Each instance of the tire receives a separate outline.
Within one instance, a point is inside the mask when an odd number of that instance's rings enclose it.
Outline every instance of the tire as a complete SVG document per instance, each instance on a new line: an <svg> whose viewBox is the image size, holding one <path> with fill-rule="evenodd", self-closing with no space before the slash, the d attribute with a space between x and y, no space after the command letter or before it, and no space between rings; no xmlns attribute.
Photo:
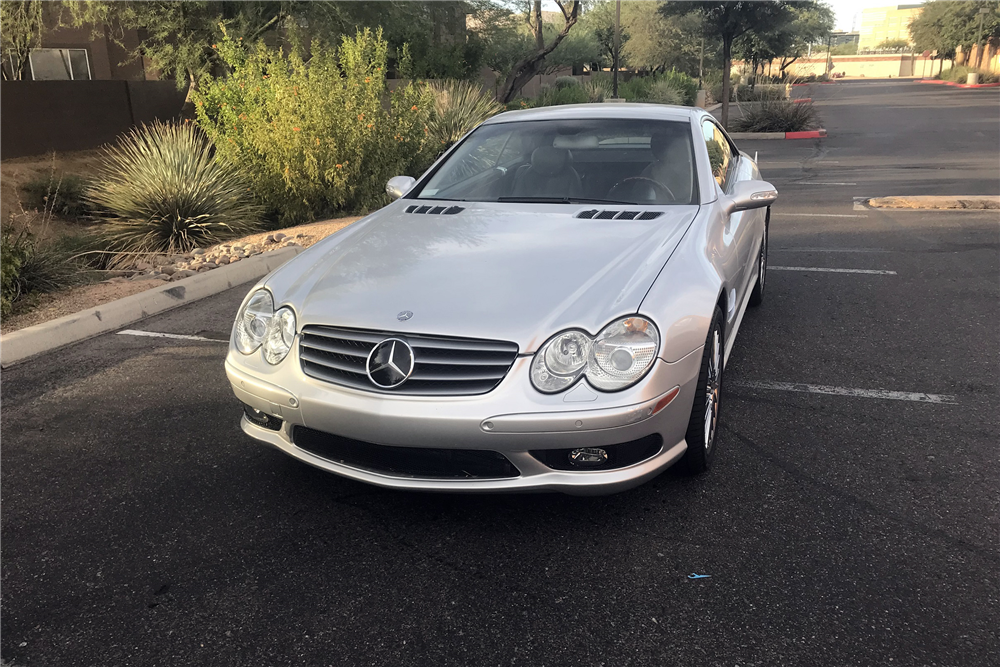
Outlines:
<svg viewBox="0 0 1000 667"><path fill-rule="evenodd" d="M748 305L755 307L761 305L764 295L765 282L767 265L768 237L769 237L768 230L769 225L770 209L768 210L765 220L765 225L760 252L758 258L759 274L748 301Z"/></svg>
<svg viewBox="0 0 1000 667"><path fill-rule="evenodd" d="M688 447L682 459L682 463L687 472L694 474L705 472L710 466L715 454L718 428L724 354L723 315L721 310L716 306L707 337L702 359L696 392L688 427L685 437Z"/></svg>

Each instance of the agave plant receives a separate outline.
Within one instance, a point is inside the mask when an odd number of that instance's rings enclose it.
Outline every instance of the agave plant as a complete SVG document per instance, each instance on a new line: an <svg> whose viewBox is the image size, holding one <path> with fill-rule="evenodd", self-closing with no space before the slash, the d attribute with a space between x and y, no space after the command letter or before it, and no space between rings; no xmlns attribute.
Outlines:
<svg viewBox="0 0 1000 667"><path fill-rule="evenodd" d="M505 109L476 84L466 81L449 80L428 84L435 98L430 124L430 136L435 145L440 145L442 150L451 145L475 127L490 117Z"/></svg>
<svg viewBox="0 0 1000 667"><path fill-rule="evenodd" d="M94 206L105 223L100 233L109 250L123 257L154 253L184 252L254 231L258 228L261 210L254 202L246 183L234 169L215 161L211 144L203 132L191 123L155 123L134 129L115 145L106 148L95 178L85 192L86 200Z"/></svg>

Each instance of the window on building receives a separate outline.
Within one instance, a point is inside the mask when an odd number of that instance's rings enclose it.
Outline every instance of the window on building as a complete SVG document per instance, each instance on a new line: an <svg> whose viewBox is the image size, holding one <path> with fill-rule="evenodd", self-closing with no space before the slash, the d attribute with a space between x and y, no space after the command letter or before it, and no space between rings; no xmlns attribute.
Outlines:
<svg viewBox="0 0 1000 667"><path fill-rule="evenodd" d="M32 79L37 81L48 80L91 80L91 75L88 54L86 49L68 49L43 48L30 51L29 59Z"/></svg>

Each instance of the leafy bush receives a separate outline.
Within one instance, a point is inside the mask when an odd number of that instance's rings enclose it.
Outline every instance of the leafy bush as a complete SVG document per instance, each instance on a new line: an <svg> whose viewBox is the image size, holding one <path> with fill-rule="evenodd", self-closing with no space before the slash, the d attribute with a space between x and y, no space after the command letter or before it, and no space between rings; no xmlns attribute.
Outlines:
<svg viewBox="0 0 1000 667"><path fill-rule="evenodd" d="M652 79L649 77L634 77L627 81L619 80L619 96L630 102L643 102L648 100L650 89L652 85Z"/></svg>
<svg viewBox="0 0 1000 667"><path fill-rule="evenodd" d="M773 101L787 100L784 85L758 84L752 88L748 85L741 85L735 88L733 100L744 102Z"/></svg>
<svg viewBox="0 0 1000 667"><path fill-rule="evenodd" d="M159 252L183 252L255 231L261 209L253 201L245 181L233 168L215 161L210 142L200 130L191 124L156 123L135 129L104 151L104 160L85 196L106 222L99 235L107 242L107 250L123 254L139 254Z"/></svg>
<svg viewBox="0 0 1000 667"><path fill-rule="evenodd" d="M589 100L589 96L582 86L577 85L559 88L559 87L543 89L536 100L534 106L540 107L570 104L576 104L587 103Z"/></svg>
<svg viewBox="0 0 1000 667"><path fill-rule="evenodd" d="M536 106L535 101L527 98L519 97L503 105L504 110L510 111L533 108Z"/></svg>
<svg viewBox="0 0 1000 667"><path fill-rule="evenodd" d="M740 108L741 116L730 123L732 131L741 132L789 132L815 129L819 127L819 118L816 110L812 103L795 103L788 101L764 101L758 104L747 105Z"/></svg>
<svg viewBox="0 0 1000 667"><path fill-rule="evenodd" d="M504 110L503 106L498 103L478 85L467 81L451 80L428 85L434 97L433 109L429 122L431 144L439 151L446 149L472 129L492 116Z"/></svg>
<svg viewBox="0 0 1000 667"><path fill-rule="evenodd" d="M990 71L964 66L956 66L943 71L940 74L937 78L943 80L961 83L966 83L968 74L978 72L979 76L979 83L996 83L999 79L997 74Z"/></svg>
<svg viewBox="0 0 1000 667"><path fill-rule="evenodd" d="M2 258L0 265L0 316L6 317L29 296L38 293L50 292L79 283L82 279L80 267L70 254L58 244L39 242L30 230L30 224L24 224L17 233L9 223L0 234L0 254Z"/></svg>
<svg viewBox="0 0 1000 667"><path fill-rule="evenodd" d="M353 38L344 37L338 51L313 42L308 63L295 51L288 53L259 44L248 51L226 36L217 46L218 55L229 71L228 76L210 80L194 95L198 122L215 144L219 160L236 167L249 179L253 190L280 224L294 224L345 209L367 209L388 202L384 189L387 179L400 174L418 175L438 151L428 137L433 98L429 87L410 83L386 94L387 44L380 32L372 33L367 27ZM404 74L410 69L404 51L399 67Z"/></svg>
<svg viewBox="0 0 1000 667"><path fill-rule="evenodd" d="M561 76L557 77L554 83L556 88L562 88L574 86L579 86L580 84L579 80L575 77L571 76Z"/></svg>
<svg viewBox="0 0 1000 667"><path fill-rule="evenodd" d="M668 81L657 81L652 85L648 94L648 101L668 105L683 105L685 101L684 93L676 88Z"/></svg>
<svg viewBox="0 0 1000 667"><path fill-rule="evenodd" d="M54 213L68 217L78 217L86 214L89 209L84 197L86 181L78 176L66 174L57 175L54 170L46 177L38 177L23 184L21 189L24 195L23 204L30 209L42 210L48 208Z"/></svg>
<svg viewBox="0 0 1000 667"><path fill-rule="evenodd" d="M679 104L693 106L695 102L698 88L698 84L696 80L690 76L680 71L673 70L659 74L653 76L655 80L654 87L659 84L665 84L682 94L682 100Z"/></svg>
<svg viewBox="0 0 1000 667"><path fill-rule="evenodd" d="M631 102L651 102L664 104L693 105L695 101L697 90L697 84L695 80L682 72L670 71L663 73L640 77L634 77L628 81L619 83L619 95Z"/></svg>

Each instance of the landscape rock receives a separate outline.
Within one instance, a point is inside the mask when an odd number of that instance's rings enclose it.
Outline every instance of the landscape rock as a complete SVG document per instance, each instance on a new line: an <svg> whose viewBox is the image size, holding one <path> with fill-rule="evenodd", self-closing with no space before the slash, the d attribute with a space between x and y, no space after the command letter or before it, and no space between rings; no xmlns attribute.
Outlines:
<svg viewBox="0 0 1000 667"><path fill-rule="evenodd" d="M193 256L197 256L205 254L205 249L201 248L197 248L191 253Z"/></svg>
<svg viewBox="0 0 1000 667"><path fill-rule="evenodd" d="M173 275L177 270L173 265L168 264L161 267L160 270L163 274L169 275Z"/></svg>

